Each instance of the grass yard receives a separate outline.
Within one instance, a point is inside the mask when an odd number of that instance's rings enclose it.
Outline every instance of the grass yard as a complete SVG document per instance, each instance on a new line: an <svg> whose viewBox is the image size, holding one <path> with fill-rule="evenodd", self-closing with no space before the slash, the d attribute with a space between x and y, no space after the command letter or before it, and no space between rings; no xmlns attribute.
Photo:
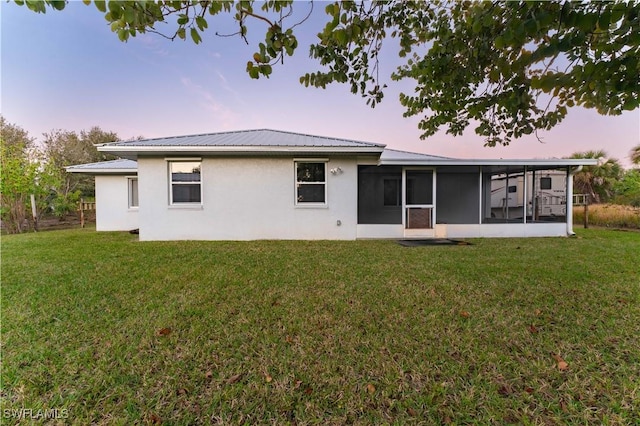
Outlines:
<svg viewBox="0 0 640 426"><path fill-rule="evenodd" d="M99 233L84 229L2 237L2 375L1 404L3 424L19 423L18 414L31 418L58 415L53 424L211 424L596 424L640 424L640 233L603 230L578 230L578 238L498 239L471 240L473 245L406 248L389 241L325 242L141 242L127 233Z"/></svg>

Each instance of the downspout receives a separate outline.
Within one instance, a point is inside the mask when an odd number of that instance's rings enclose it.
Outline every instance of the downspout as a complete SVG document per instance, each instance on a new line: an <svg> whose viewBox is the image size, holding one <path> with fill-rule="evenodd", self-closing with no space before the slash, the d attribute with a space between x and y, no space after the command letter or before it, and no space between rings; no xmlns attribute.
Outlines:
<svg viewBox="0 0 640 426"><path fill-rule="evenodd" d="M573 236L576 234L573 230L573 176L579 172L583 169L583 165L578 165L573 171L569 166L567 175L566 206L566 214L567 236Z"/></svg>

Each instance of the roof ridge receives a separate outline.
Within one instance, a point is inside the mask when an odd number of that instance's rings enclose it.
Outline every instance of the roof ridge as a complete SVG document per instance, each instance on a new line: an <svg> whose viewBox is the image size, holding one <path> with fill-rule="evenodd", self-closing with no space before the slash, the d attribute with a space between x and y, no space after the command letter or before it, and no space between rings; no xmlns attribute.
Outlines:
<svg viewBox="0 0 640 426"><path fill-rule="evenodd" d="M226 134L235 133L248 132L253 130L235 130L231 131L227 131L204 133L199 133L183 135L178 135L168 136L149 138L138 139L122 141L110 142L103 145L114 144L122 144L139 142L144 141L150 141L168 139L178 139L192 137L205 136Z"/></svg>
<svg viewBox="0 0 640 426"><path fill-rule="evenodd" d="M315 138L329 139L331 140L344 141L361 144L367 145L378 146L385 146L387 145L377 143L351 139L340 138L331 136L315 135L307 133L303 133L290 131L271 129L257 129L255 130L269 131L304 136Z"/></svg>

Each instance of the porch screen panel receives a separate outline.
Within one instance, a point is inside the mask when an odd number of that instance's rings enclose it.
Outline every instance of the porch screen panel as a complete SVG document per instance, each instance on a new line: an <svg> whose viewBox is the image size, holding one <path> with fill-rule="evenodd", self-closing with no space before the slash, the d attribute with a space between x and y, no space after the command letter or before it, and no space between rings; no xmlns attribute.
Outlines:
<svg viewBox="0 0 640 426"><path fill-rule="evenodd" d="M433 204L433 172L430 170L413 170L407 171L406 178L406 183L407 187L406 192L406 205L429 204Z"/></svg>
<svg viewBox="0 0 640 426"><path fill-rule="evenodd" d="M387 166L359 166L358 171L358 224L402 224L402 190L401 186L402 178L402 169L399 167Z"/></svg>
<svg viewBox="0 0 640 426"><path fill-rule="evenodd" d="M530 170L527 174L527 191L526 195L527 209L527 221L531 223L562 222L566 222L567 206L566 170L560 169L551 169L549 170L536 170L535 173Z"/></svg>
<svg viewBox="0 0 640 426"><path fill-rule="evenodd" d="M485 167L483 171L483 223L509 223L516 224L525 222L525 196L524 192L525 186L524 166L508 166L503 168L499 168Z"/></svg>
<svg viewBox="0 0 640 426"><path fill-rule="evenodd" d="M477 167L473 170L458 171L453 168L442 168L438 170L436 185L437 224L479 224L479 218L478 214L480 203L480 194L479 171Z"/></svg>

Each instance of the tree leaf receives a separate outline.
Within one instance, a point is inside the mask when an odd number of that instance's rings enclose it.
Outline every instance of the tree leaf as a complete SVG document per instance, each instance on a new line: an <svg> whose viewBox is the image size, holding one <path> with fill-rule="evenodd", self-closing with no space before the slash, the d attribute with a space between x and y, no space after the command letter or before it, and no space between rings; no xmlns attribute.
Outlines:
<svg viewBox="0 0 640 426"><path fill-rule="evenodd" d="M555 359L557 363L557 367L560 371L564 371L568 369L569 365L568 364L560 355L556 354L552 354L553 358Z"/></svg>
<svg viewBox="0 0 640 426"><path fill-rule="evenodd" d="M119 2L112 0L107 3L109 11L111 15L112 19L119 19L122 15L122 7L119 3Z"/></svg>
<svg viewBox="0 0 640 426"><path fill-rule="evenodd" d="M177 24L180 25L184 25L188 23L189 19L187 15L185 14L180 14L177 19Z"/></svg>
<svg viewBox="0 0 640 426"><path fill-rule="evenodd" d="M560 407L562 411L566 413L568 411L567 408L566 402L561 398L559 402Z"/></svg>
<svg viewBox="0 0 640 426"><path fill-rule="evenodd" d="M205 18L201 16L197 16L196 19L196 23L198 27L201 31L204 31L207 27L208 29L208 24Z"/></svg>
<svg viewBox="0 0 640 426"><path fill-rule="evenodd" d="M266 76L267 78L272 73L272 69L271 65L267 64L263 65L260 65L259 70L260 68L260 73Z"/></svg>
<svg viewBox="0 0 640 426"><path fill-rule="evenodd" d="M201 37L196 28L191 28L190 33L191 33L191 37L195 44L199 44L202 40Z"/></svg>
<svg viewBox="0 0 640 426"><path fill-rule="evenodd" d="M227 379L226 382L228 385L234 384L240 381L244 375L244 373L240 373L235 375L234 375Z"/></svg>
<svg viewBox="0 0 640 426"><path fill-rule="evenodd" d="M97 9L101 12L106 12L106 1L102 0L95 0L94 3Z"/></svg>
<svg viewBox="0 0 640 426"><path fill-rule="evenodd" d="M125 7L123 15L125 22L129 24L133 24L135 21L135 13L133 9L129 7Z"/></svg>
<svg viewBox="0 0 640 426"><path fill-rule="evenodd" d="M156 333L160 336L166 336L170 335L172 331L171 328L162 328Z"/></svg>
<svg viewBox="0 0 640 426"><path fill-rule="evenodd" d="M121 29L117 32L120 40L123 41L123 42L128 40L129 36L129 32L125 29Z"/></svg>
<svg viewBox="0 0 640 426"><path fill-rule="evenodd" d="M62 10L64 9L66 5L66 1L64 0L52 0L50 3L50 4L54 9L58 10Z"/></svg>

